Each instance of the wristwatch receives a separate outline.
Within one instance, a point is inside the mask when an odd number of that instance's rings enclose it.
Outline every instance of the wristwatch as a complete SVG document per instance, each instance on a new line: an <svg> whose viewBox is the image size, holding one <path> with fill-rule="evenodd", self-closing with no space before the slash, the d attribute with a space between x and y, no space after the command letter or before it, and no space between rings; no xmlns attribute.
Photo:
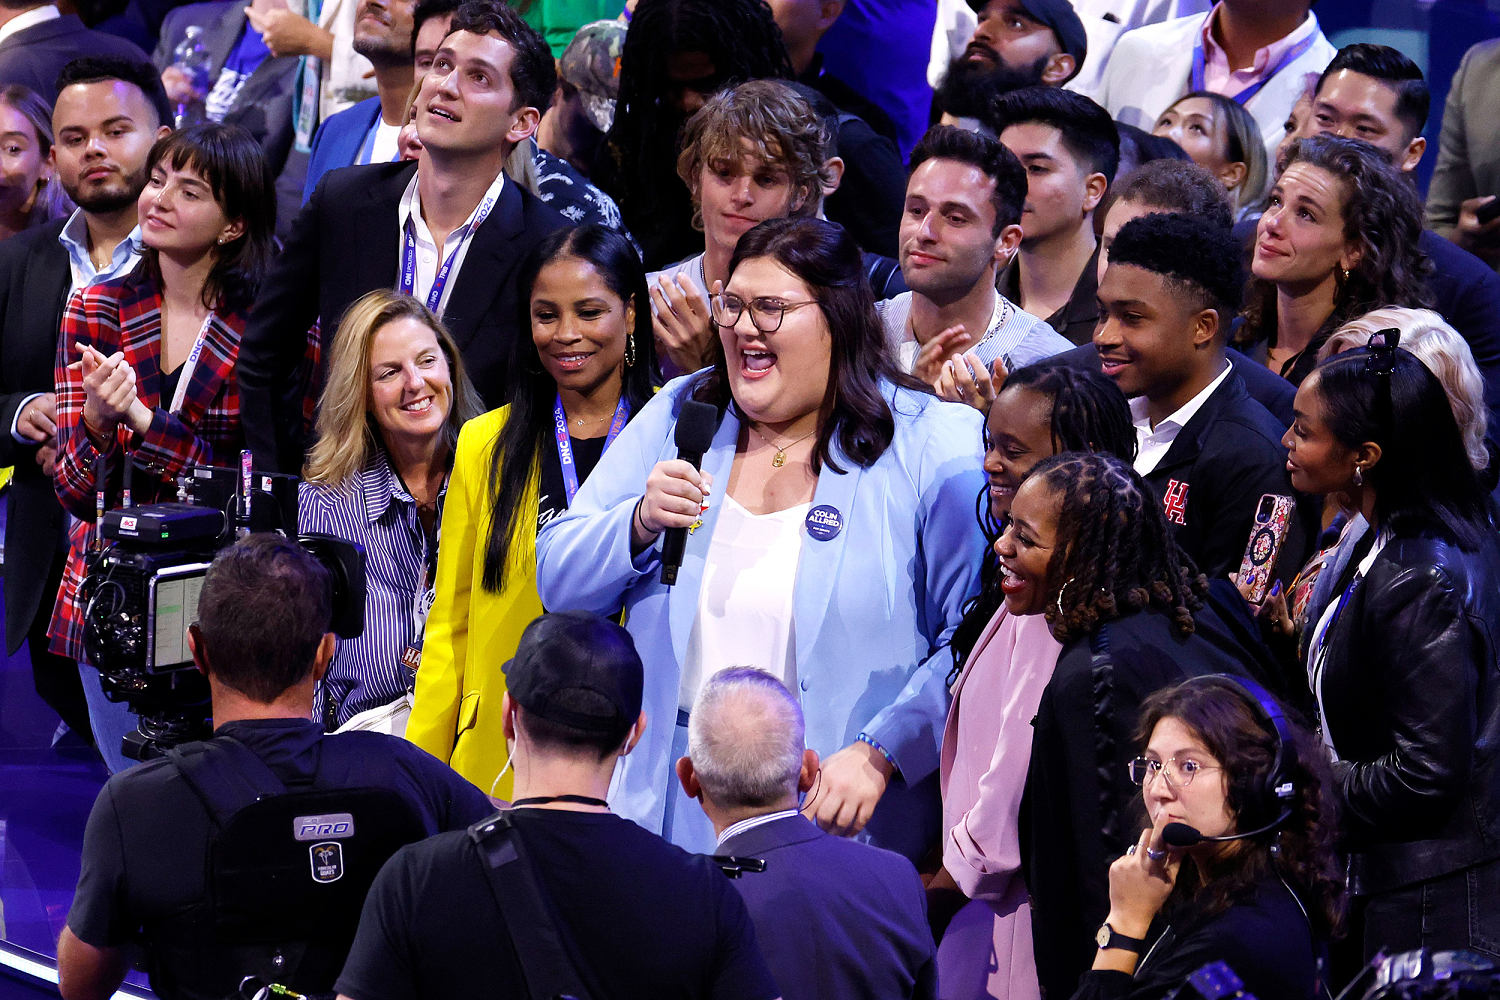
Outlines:
<svg viewBox="0 0 1500 1000"><path fill-rule="evenodd" d="M1138 953L1142 951L1145 943L1143 939L1134 938L1123 935L1113 929L1107 921L1101 925L1094 939L1099 949L1118 949Z"/></svg>

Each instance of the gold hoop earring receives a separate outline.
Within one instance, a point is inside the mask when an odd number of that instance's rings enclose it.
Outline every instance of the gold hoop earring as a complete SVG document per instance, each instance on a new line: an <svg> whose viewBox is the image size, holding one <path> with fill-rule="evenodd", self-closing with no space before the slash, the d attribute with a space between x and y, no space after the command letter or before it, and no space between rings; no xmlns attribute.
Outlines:
<svg viewBox="0 0 1500 1000"><path fill-rule="evenodd" d="M633 333L628 333L627 338L624 361L626 367L633 367L636 361L636 347Z"/></svg>

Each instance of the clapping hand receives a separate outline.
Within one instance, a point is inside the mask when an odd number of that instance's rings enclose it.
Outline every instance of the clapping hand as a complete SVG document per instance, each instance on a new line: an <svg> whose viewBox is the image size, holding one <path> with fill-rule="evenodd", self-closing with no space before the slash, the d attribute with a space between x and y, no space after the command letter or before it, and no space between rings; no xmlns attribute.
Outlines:
<svg viewBox="0 0 1500 1000"><path fill-rule="evenodd" d="M917 378L929 384L935 384L946 360L972 346L972 340L963 324L957 324L942 331L921 347L915 360L912 374Z"/></svg>
<svg viewBox="0 0 1500 1000"><path fill-rule="evenodd" d="M1004 359L997 359L987 368L974 354L954 355L941 367L938 378L932 383L938 396L945 400L964 403L986 413L1003 386L1009 373Z"/></svg>
<svg viewBox="0 0 1500 1000"><path fill-rule="evenodd" d="M708 304L685 276L678 274L675 278L659 277L655 286L649 288L653 306L653 329L660 351L676 370L686 373L697 371L707 363L715 335ZM722 290L722 283L715 281L712 293L717 294Z"/></svg>

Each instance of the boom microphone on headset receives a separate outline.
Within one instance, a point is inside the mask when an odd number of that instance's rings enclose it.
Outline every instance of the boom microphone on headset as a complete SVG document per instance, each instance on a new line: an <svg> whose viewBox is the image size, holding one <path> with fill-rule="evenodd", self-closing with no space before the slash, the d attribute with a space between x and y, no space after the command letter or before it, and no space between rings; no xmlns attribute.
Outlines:
<svg viewBox="0 0 1500 1000"><path fill-rule="evenodd" d="M1254 830L1232 835L1208 836L1188 824L1177 822L1170 823L1162 830L1162 840L1170 847L1181 849L1193 846L1202 842L1224 842L1253 837L1274 829L1286 821L1291 816L1291 810L1285 810L1272 822Z"/></svg>

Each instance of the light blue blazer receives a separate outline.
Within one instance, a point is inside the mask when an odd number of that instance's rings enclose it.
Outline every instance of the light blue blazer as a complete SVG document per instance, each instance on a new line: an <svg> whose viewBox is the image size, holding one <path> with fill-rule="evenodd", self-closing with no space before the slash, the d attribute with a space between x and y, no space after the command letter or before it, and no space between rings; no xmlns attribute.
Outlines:
<svg viewBox="0 0 1500 1000"><path fill-rule="evenodd" d="M896 418L893 442L870 468L860 468L834 443L832 452L845 474L822 468L812 505L834 507L844 522L837 536L824 542L804 533L795 582L793 639L808 746L827 757L866 732L889 750L900 771L871 822L873 839L909 853L914 845L889 843L878 830L917 832L902 814L915 807L911 791L935 776L948 701L946 677L953 662L946 644L962 616L962 605L976 590L984 540L975 516L976 497L983 486L981 418L975 409L888 384L883 390ZM721 501L712 503L701 526L689 539L676 586L660 584L660 541L635 558L630 553L630 521L652 467L678 455L673 438L677 411L696 375L673 380L626 426L585 482L567 512L544 527L537 540L537 582L544 607L611 613L621 607L645 666L644 708L649 718L644 738L616 773L609 800L618 813L660 833L668 794L678 794L671 755L682 665L698 608L698 595ZM729 480L741 424L732 409L725 414L702 464L721 492Z"/></svg>

